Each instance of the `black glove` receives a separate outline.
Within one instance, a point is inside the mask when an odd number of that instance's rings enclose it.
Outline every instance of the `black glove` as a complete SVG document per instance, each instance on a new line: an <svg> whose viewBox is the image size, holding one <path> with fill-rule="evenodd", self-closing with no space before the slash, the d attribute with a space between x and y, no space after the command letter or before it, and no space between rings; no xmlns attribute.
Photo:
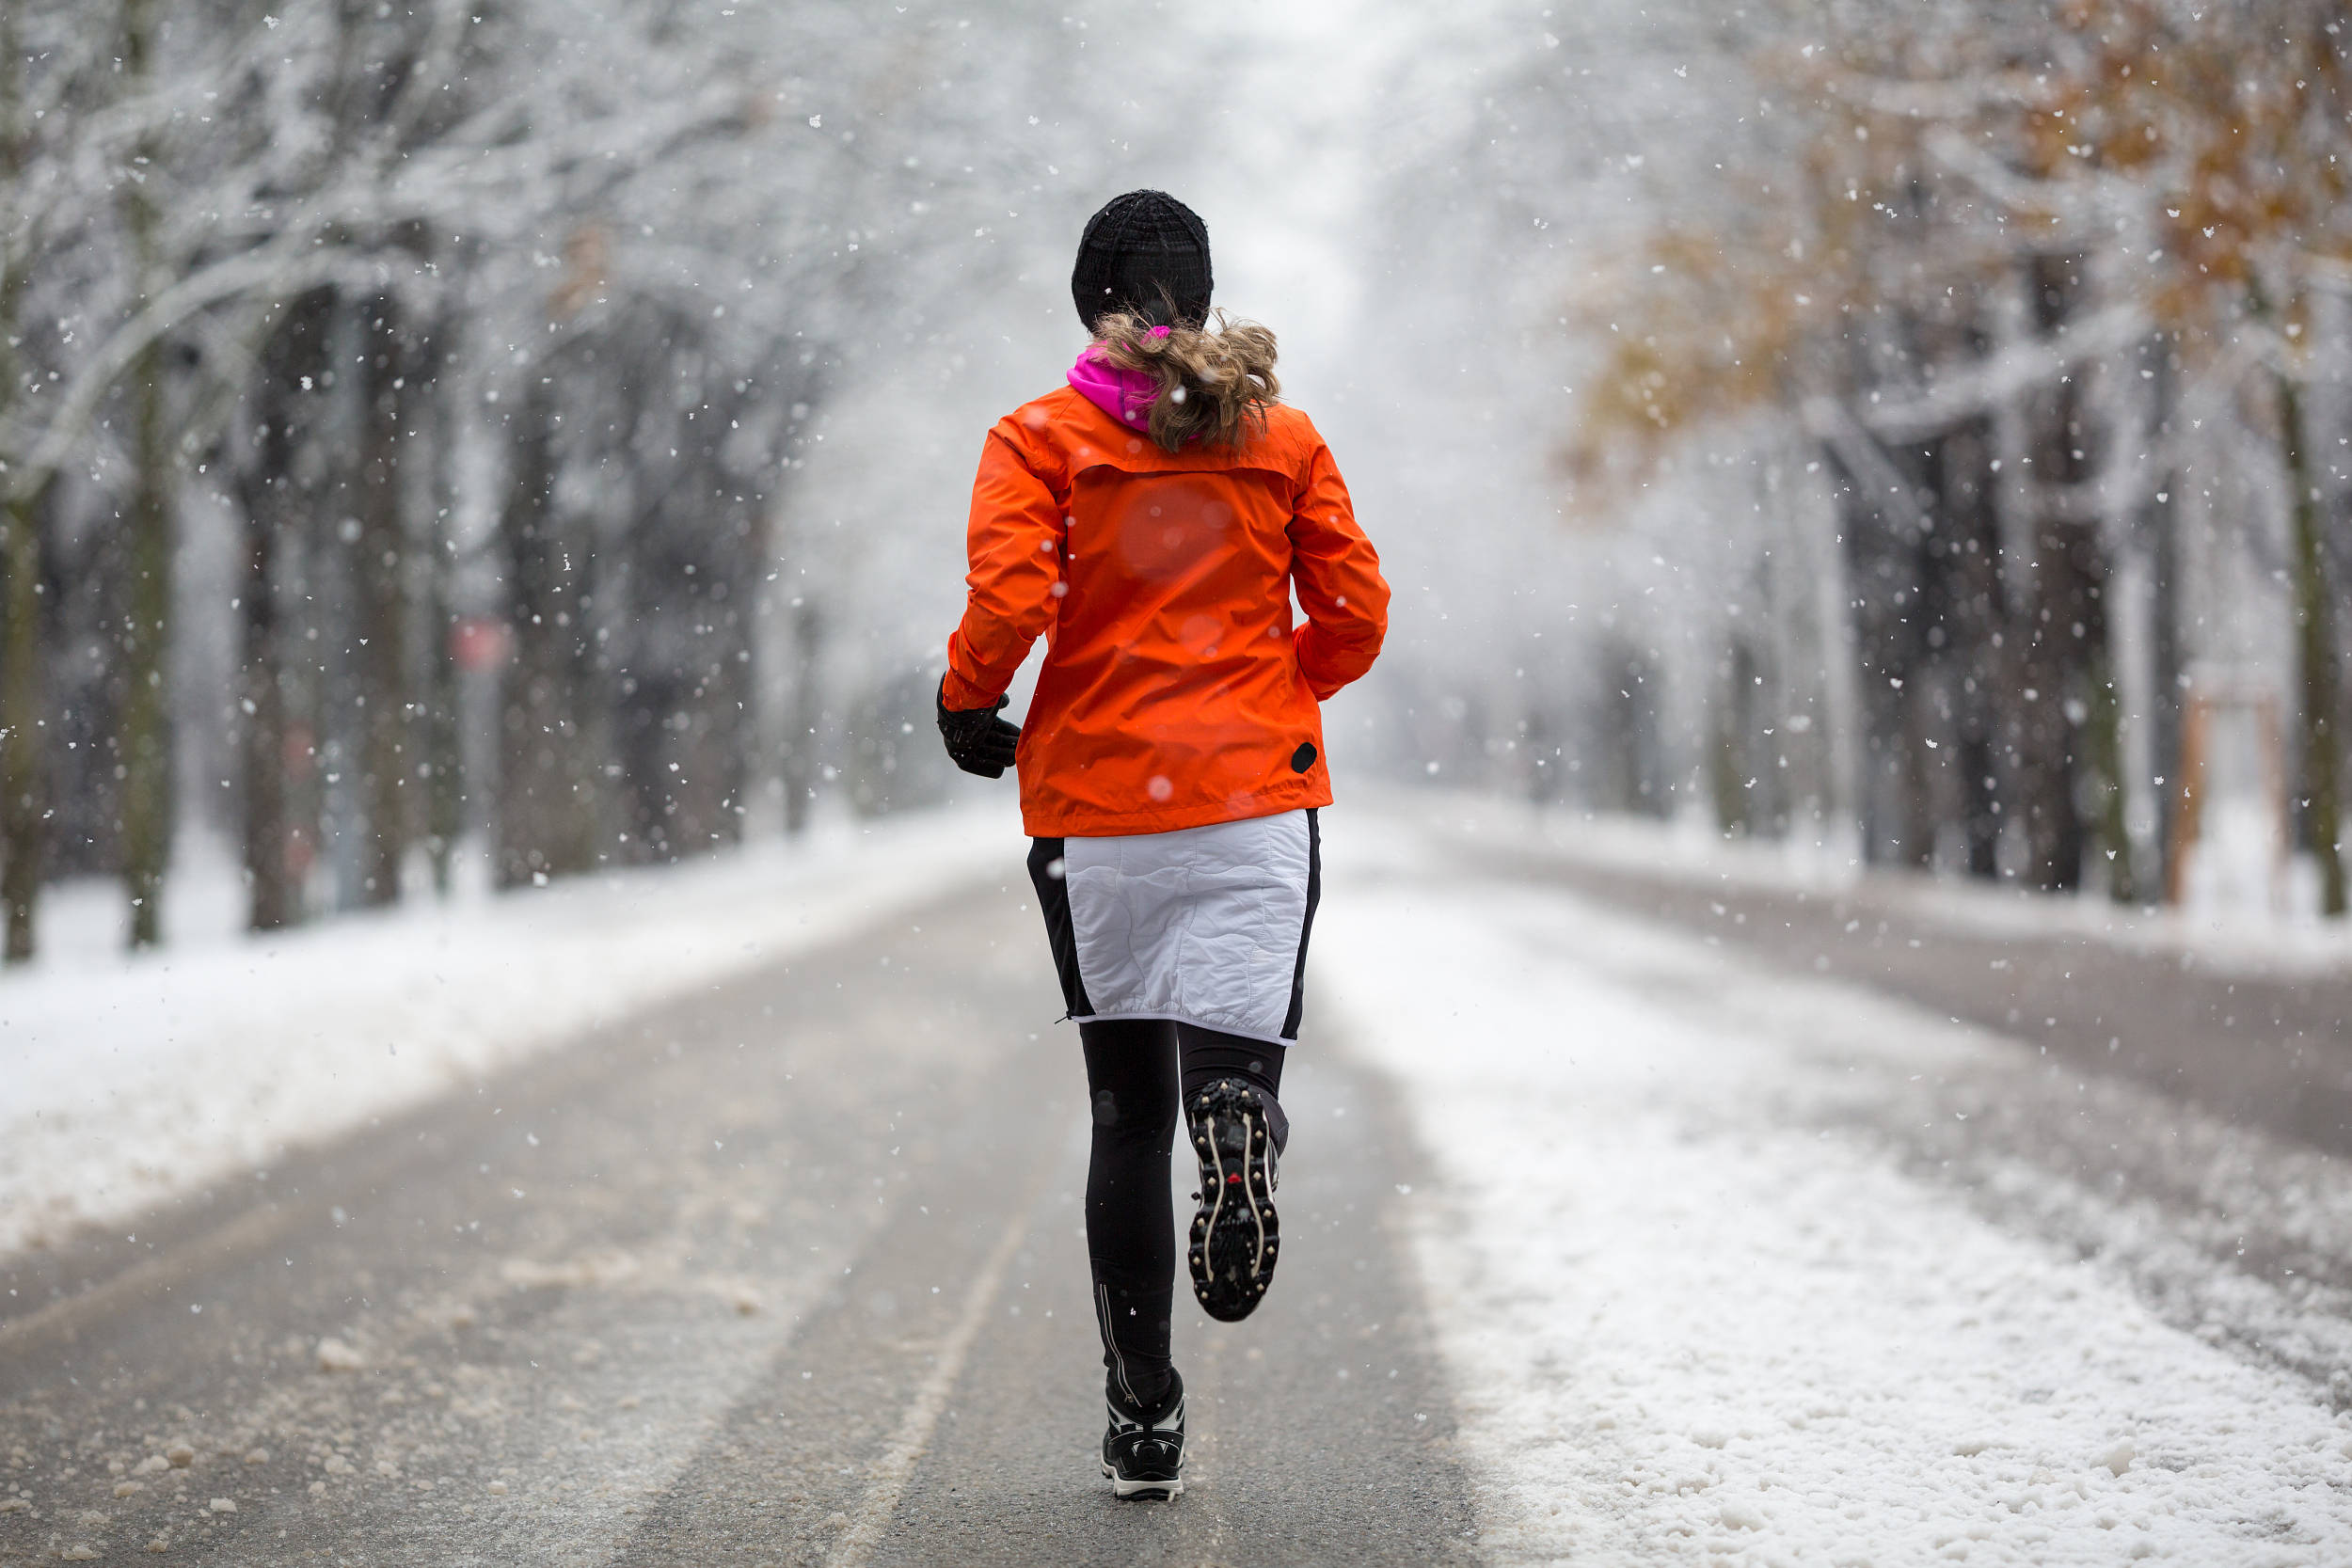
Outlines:
<svg viewBox="0 0 2352 1568"><path fill-rule="evenodd" d="M944 701L945 678L943 677L938 701L937 721L947 753L961 770L989 779L1000 778L1007 767L1014 764L1019 727L995 716L1009 704L1009 697L1000 696L991 707L966 710L949 710Z"/></svg>

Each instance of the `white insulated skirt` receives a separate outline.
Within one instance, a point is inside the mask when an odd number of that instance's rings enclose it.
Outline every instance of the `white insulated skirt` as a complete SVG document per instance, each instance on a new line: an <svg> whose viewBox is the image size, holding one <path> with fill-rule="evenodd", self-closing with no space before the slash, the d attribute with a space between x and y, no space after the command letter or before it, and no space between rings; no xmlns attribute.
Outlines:
<svg viewBox="0 0 2352 1568"><path fill-rule="evenodd" d="M1319 893L1319 824L1315 811L1309 809L1162 833L1035 841L1029 861L1072 1019L1161 1019L1182 1022L1249 1038L1279 1042L1295 1041L1301 1018L1304 956Z"/></svg>

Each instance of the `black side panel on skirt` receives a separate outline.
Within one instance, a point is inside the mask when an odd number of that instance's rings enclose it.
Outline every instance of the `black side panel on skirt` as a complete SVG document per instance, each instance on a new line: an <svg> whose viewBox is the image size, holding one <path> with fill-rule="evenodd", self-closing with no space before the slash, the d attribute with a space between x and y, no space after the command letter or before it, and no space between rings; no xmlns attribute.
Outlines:
<svg viewBox="0 0 2352 1568"><path fill-rule="evenodd" d="M1303 1015L1303 981L1310 937L1320 896L1319 814L1317 808L1308 808L1307 815L1310 835L1309 878L1305 911L1299 942L1290 1003L1280 1034L1283 1040L1296 1040Z"/></svg>
<svg viewBox="0 0 2352 1568"><path fill-rule="evenodd" d="M1079 969L1076 945L1063 870L1064 842L1061 838L1035 838L1026 863L1040 903L1069 1016L1089 1017L1094 1009L1087 997ZM1311 890L1310 908L1311 917L1312 895Z"/></svg>

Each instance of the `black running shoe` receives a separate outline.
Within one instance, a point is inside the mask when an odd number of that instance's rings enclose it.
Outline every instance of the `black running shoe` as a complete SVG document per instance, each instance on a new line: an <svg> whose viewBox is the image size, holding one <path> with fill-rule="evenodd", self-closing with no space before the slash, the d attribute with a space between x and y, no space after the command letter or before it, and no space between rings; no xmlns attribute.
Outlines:
<svg viewBox="0 0 2352 1568"><path fill-rule="evenodd" d="M1273 1202L1280 1111L1268 1097L1238 1078L1214 1080L1187 1098L1186 1119L1200 1169L1200 1207L1190 1228L1188 1259L1196 1293L1210 1317L1226 1322L1241 1321L1252 1312L1269 1286L1279 1249L1278 1221Z"/></svg>
<svg viewBox="0 0 2352 1568"><path fill-rule="evenodd" d="M1102 1474L1112 1481L1117 1497L1168 1500L1182 1494L1185 1418L1184 1389L1180 1376L1172 1382L1157 1411L1137 1413L1122 1409L1117 1396L1106 1396L1108 1422L1102 1448Z"/></svg>

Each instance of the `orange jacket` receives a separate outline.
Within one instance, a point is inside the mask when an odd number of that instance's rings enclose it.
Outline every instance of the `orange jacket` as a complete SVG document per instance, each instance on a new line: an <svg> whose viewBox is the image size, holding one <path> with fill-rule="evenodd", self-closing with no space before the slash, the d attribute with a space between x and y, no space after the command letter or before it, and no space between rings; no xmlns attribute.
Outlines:
<svg viewBox="0 0 2352 1568"><path fill-rule="evenodd" d="M1032 836L1104 836L1165 832L1330 803L1318 704L1370 669L1384 638L1389 593L1328 449L1305 415L1280 405L1269 409L1265 430L1238 450L1191 448L1171 456L1066 386L1021 407L990 431L976 479L968 532L969 604L950 644L943 697L950 709L987 707L1002 693L1041 634L1049 646L1017 748L1024 826ZM1306 624L1294 626L1293 590Z"/></svg>

